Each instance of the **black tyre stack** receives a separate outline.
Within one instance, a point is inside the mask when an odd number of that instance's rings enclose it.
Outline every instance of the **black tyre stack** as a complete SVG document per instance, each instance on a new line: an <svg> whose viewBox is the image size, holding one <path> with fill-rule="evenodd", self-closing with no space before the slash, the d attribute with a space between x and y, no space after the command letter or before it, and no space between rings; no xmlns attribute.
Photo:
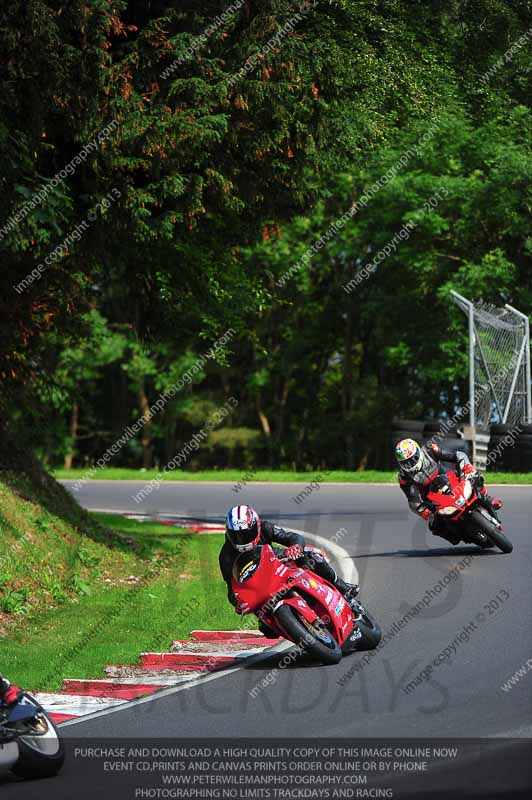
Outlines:
<svg viewBox="0 0 532 800"><path fill-rule="evenodd" d="M512 472L517 471L515 448L505 444L505 439L509 439L512 426L505 424L495 424L490 427L490 437L487 468L488 472Z"/></svg>
<svg viewBox="0 0 532 800"><path fill-rule="evenodd" d="M489 455L488 469L492 472L532 472L532 424L521 423L517 426L502 424L491 425L490 432Z"/></svg>
<svg viewBox="0 0 532 800"><path fill-rule="evenodd" d="M518 471L527 473L532 472L532 424L520 423L521 432L518 437L515 445L512 449L515 453L514 462L518 468Z"/></svg>
<svg viewBox="0 0 532 800"><path fill-rule="evenodd" d="M471 457L472 453L472 445L470 441L464 439L459 436L457 426L444 427L444 422L425 422L423 436L425 442L434 441L441 446L447 449L453 450L461 450ZM443 427L444 433L441 432Z"/></svg>

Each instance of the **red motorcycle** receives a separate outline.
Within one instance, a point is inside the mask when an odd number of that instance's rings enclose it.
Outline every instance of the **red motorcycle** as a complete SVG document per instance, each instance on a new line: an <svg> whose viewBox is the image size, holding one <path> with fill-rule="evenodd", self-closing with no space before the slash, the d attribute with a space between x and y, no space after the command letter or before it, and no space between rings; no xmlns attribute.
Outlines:
<svg viewBox="0 0 532 800"><path fill-rule="evenodd" d="M503 526L494 511L489 510L479 490L468 476L460 479L453 470L439 476L433 482L426 499L432 503L434 512L455 525L463 541L477 544L484 548L496 546L504 553L510 553L513 549L513 545L503 533Z"/></svg>
<svg viewBox="0 0 532 800"><path fill-rule="evenodd" d="M252 613L281 636L295 643L308 653L325 664L337 664L344 655L355 650L368 650L377 647L381 637L381 629L358 600L347 602L334 586L308 569L299 568L295 563L278 556L269 543L240 554L233 565L232 587L240 601L248 604Z"/></svg>

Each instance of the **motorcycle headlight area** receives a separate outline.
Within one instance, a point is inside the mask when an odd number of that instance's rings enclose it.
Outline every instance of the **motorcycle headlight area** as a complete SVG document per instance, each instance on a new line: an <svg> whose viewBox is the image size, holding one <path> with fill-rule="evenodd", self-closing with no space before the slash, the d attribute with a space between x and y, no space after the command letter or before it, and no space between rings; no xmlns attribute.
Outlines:
<svg viewBox="0 0 532 800"><path fill-rule="evenodd" d="M473 489L472 488L471 481L467 480L464 485L463 494L466 500L470 498L472 494Z"/></svg>
<svg viewBox="0 0 532 800"><path fill-rule="evenodd" d="M438 510L438 514L445 515L451 515L456 513L457 509L453 506L448 506Z"/></svg>

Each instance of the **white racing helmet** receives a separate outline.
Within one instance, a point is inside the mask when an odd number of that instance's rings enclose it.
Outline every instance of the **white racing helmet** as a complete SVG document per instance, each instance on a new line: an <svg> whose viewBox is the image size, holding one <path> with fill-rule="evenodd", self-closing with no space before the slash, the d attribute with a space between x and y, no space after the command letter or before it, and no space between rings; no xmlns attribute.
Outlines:
<svg viewBox="0 0 532 800"><path fill-rule="evenodd" d="M261 536L261 525L259 516L253 508L247 505L239 505L230 509L226 518L226 538L235 549L240 552L245 552L250 550L259 544Z"/></svg>

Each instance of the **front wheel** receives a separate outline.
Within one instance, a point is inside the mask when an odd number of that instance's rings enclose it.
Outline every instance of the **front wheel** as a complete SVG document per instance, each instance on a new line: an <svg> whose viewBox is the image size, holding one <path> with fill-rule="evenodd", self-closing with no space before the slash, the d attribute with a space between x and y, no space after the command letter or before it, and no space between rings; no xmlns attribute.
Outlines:
<svg viewBox="0 0 532 800"><path fill-rule="evenodd" d="M57 774L63 765L65 758L65 752L56 727L52 721L43 710L25 727L25 731L20 733L17 739L19 750L19 759L12 768L13 772L19 776L28 779L33 779L51 777ZM35 699L26 694L23 700L35 706L39 705Z"/></svg>
<svg viewBox="0 0 532 800"><path fill-rule="evenodd" d="M472 526L486 535L489 541L500 549L505 554L513 552L513 545L507 537L480 511L473 511L470 516Z"/></svg>
<svg viewBox="0 0 532 800"><path fill-rule="evenodd" d="M319 620L312 624L299 615L295 609L287 605L281 605L275 613L276 619L282 630L286 632L286 636L309 654L325 664L336 664L342 659L342 652L339 645L324 625Z"/></svg>
<svg viewBox="0 0 532 800"><path fill-rule="evenodd" d="M346 645L352 639L355 645L349 647L350 652L354 650L359 651L365 651L375 649L381 641L382 634L380 626L372 617L361 603L357 599L350 601L350 606L355 615L355 622L354 631L351 637L347 640Z"/></svg>

